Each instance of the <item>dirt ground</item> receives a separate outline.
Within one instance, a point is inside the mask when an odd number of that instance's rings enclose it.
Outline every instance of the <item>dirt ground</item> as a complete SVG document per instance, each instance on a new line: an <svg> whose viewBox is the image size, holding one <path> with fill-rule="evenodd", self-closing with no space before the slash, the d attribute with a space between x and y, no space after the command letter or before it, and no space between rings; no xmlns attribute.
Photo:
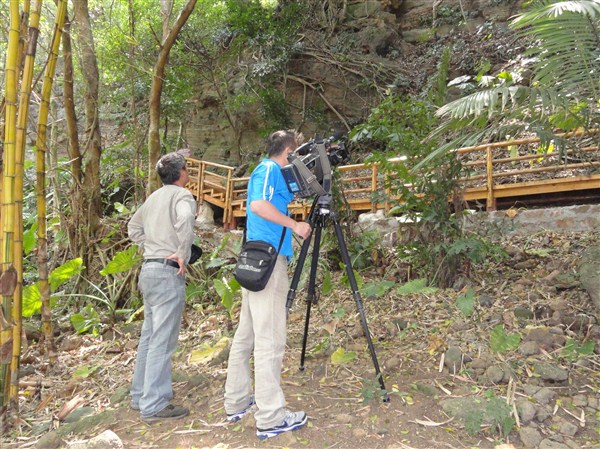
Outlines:
<svg viewBox="0 0 600 449"><path fill-rule="evenodd" d="M578 283L559 286L548 281L550 273L572 274L583 250L600 239L597 234L567 236L548 234L506 243L521 252L503 263L490 262L474 267L464 287L401 296L393 289L383 296L363 298L366 316L390 401L383 402L356 305L350 291L337 282L335 292L312 307L305 371L299 370L305 313L304 294L297 295L288 326L289 331L282 383L290 409L306 411L310 419L307 427L263 441L256 437L255 421L250 413L237 423L227 424L222 401L227 351L216 353L210 363L192 363L195 350L233 336L237 317L232 321L216 299L214 304L188 308L173 366L176 396L174 402L190 407L191 415L181 420L145 425L129 406L127 391L132 374L140 323L121 325L100 336L63 335L60 339L60 361L51 368L33 345L24 353L20 395L21 421L14 431L2 437L2 449L34 447L43 448L73 447L74 442L89 439L110 428L128 448L190 449L195 448L405 448L424 449L447 448L493 448L502 443L520 447L558 448L598 448L600 444L600 411L596 402L600 388L600 359L598 352L582 354L577 361L564 358L564 347L525 354L520 350L490 352L491 331L499 323L525 340L533 329L556 329L580 341L596 338L598 315ZM460 398L475 399L475 403L497 398L511 405L523 398L538 408L536 418L526 419L520 409L509 432L503 432L499 422L473 424L446 412L442 402ZM532 368L540 361L549 362L568 373L567 381L545 379ZM475 313L468 318L456 308L456 300L470 287L476 294ZM575 328L561 323L556 311L559 303L562 316L585 315L592 323L576 332ZM509 378L490 379L490 366L505 363L513 369ZM533 429L544 439L535 446L526 446L524 428ZM542 387L552 392L552 400L545 405L531 392ZM459 367L449 369L450 348L460 348ZM474 363L488 355L489 364L481 369ZM578 395L588 399L583 405L574 400ZM546 409L548 416L538 417Z"/></svg>

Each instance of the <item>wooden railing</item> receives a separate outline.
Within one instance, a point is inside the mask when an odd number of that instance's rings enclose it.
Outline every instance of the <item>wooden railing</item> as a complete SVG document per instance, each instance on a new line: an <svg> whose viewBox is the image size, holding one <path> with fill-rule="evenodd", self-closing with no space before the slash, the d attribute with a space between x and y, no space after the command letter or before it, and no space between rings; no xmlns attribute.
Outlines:
<svg viewBox="0 0 600 449"><path fill-rule="evenodd" d="M596 191L600 197L600 149L598 143L600 134L597 130L590 133L574 133L562 136L571 144L560 156L557 150L550 148L542 148L539 138L522 139L463 148L456 150L468 173L460 182L464 190L464 200L469 201L479 201L485 204L486 210L495 210L498 199L527 197L531 195L588 190ZM206 201L223 209L223 222L226 228L235 227L236 218L246 216L246 188L249 177L233 177L234 167L188 158L190 181L186 187L193 193L199 203ZM351 208L358 211L372 211L389 208L390 203L376 201L374 193L383 193L390 174L386 173L376 163L339 166L335 169L339 172L339 186ZM290 215L305 218L309 211L312 202L294 201L289 207Z"/></svg>

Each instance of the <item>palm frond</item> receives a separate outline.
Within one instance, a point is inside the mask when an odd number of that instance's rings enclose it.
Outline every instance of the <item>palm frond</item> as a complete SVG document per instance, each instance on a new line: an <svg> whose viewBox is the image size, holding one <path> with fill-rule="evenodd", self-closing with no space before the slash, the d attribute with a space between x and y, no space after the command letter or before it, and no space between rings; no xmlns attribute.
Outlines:
<svg viewBox="0 0 600 449"><path fill-rule="evenodd" d="M563 93L592 101L598 97L600 87L598 81L600 70L600 39L598 31L598 22L600 18L600 0L556 2L542 6L535 10L521 15L512 22L512 26L516 28L523 39L535 39L534 43L525 53L534 60L532 79L532 84L552 86Z"/></svg>
<svg viewBox="0 0 600 449"><path fill-rule="evenodd" d="M479 91L449 103L440 108L435 114L448 120L474 118L484 115L491 119L501 113L505 117L509 117L514 111L520 111L524 108L528 109L530 115L546 115L554 113L569 106L571 99L563 96L557 90L538 87L532 87L517 85L501 86Z"/></svg>
<svg viewBox="0 0 600 449"><path fill-rule="evenodd" d="M600 22L600 0L558 1L535 1L534 9L517 17L512 24L528 47L526 54L531 73L527 85L517 85L508 80L503 84L476 92L447 104L438 110L437 115L443 119L440 126L430 135L429 139L443 139L446 143L432 152L423 163L453 148L506 138L506 134L514 136L524 132L534 133L542 138L546 134L553 134L557 127L566 130L581 126L594 127L600 124L597 101L600 96L600 34L598 30Z"/></svg>
<svg viewBox="0 0 600 449"><path fill-rule="evenodd" d="M587 15L592 18L600 16L600 0L581 0L577 1L546 2L531 11L524 13L513 19L512 26L521 27L534 24L546 18L556 18L567 12L582 14Z"/></svg>

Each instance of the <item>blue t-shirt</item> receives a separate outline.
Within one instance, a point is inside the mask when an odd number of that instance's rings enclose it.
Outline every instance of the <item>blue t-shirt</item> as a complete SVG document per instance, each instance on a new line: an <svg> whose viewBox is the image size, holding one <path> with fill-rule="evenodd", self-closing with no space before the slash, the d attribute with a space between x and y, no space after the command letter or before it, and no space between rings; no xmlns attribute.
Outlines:
<svg viewBox="0 0 600 449"><path fill-rule="evenodd" d="M287 215L287 208L293 197L289 190L281 172L281 167L271 159L264 159L251 174L248 186L247 213L246 227L248 240L262 240L269 243L278 249L283 227L264 219L251 211L250 203L255 200L266 200L272 203L283 214ZM279 254L289 257L293 256L292 243L292 230L287 228Z"/></svg>

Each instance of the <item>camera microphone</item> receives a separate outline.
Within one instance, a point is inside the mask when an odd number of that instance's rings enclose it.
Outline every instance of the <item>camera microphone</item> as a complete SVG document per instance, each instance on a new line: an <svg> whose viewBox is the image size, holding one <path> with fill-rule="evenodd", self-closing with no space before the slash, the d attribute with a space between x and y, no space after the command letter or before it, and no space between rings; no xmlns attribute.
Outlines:
<svg viewBox="0 0 600 449"><path fill-rule="evenodd" d="M336 131L331 137L326 140L329 142L333 142L339 140L345 133L342 131Z"/></svg>

